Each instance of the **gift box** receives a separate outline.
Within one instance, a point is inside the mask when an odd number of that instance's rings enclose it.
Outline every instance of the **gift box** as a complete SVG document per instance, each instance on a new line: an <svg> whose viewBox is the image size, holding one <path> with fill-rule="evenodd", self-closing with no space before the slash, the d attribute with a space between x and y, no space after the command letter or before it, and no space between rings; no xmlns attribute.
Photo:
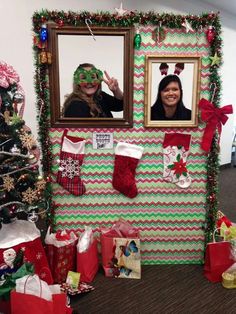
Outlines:
<svg viewBox="0 0 236 314"><path fill-rule="evenodd" d="M121 219L113 225L110 229L101 229L101 243L102 263L105 274L105 276L110 277L122 278L137 279L141 279L141 264L140 247L140 243L139 232L124 220Z"/></svg>
<svg viewBox="0 0 236 314"><path fill-rule="evenodd" d="M50 229L49 227L45 239L46 248L46 252L48 259L49 264L53 277L54 283L61 283L66 282L67 275L69 271L76 271L76 246L78 238L73 232L67 233L66 231L54 233L50 233Z"/></svg>
<svg viewBox="0 0 236 314"><path fill-rule="evenodd" d="M49 284L53 282L52 276L47 259L41 240L40 236L40 232L34 223L28 221L22 220L17 220L7 224L3 224L0 233L0 272L5 270L10 273L15 267L15 261L16 257L20 250L22 251L23 255L23 262L29 262L33 264L35 273Z"/></svg>

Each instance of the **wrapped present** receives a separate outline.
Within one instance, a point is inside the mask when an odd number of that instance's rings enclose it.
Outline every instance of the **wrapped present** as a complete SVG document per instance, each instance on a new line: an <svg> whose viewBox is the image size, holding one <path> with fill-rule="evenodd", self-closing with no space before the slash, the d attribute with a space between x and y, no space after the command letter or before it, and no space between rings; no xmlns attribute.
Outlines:
<svg viewBox="0 0 236 314"><path fill-rule="evenodd" d="M128 223L121 219L110 228L101 230L101 241L102 263L105 274L105 276L110 277L122 278L139 279L141 278L141 264L140 247L140 243L139 232Z"/></svg>
<svg viewBox="0 0 236 314"><path fill-rule="evenodd" d="M40 278L44 280L49 284L53 283L52 275L50 270L45 252L42 244L40 236L40 232L34 223L28 221L22 220L17 220L7 224L3 224L0 233L0 271L4 272L5 269L10 274L12 269L16 268L16 258L21 250L22 251L23 257L23 262L29 262L33 264L35 272Z"/></svg>
<svg viewBox="0 0 236 314"><path fill-rule="evenodd" d="M45 239L46 248L46 252L48 259L49 264L53 277L54 283L62 283L66 281L67 275L69 271L75 271L76 267L76 248L78 237L72 232L63 231L59 231L56 233L51 233L49 227Z"/></svg>

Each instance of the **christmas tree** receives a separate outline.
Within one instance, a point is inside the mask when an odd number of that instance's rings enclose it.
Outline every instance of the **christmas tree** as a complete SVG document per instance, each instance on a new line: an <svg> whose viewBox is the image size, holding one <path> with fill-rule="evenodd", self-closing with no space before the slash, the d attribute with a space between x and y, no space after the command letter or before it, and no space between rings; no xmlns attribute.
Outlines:
<svg viewBox="0 0 236 314"><path fill-rule="evenodd" d="M38 219L38 214L42 217L47 213L46 193L46 182L39 172L39 159L40 151L29 127L27 127L23 118L23 114L25 103L24 91L20 85L20 81L19 76L13 68L13 67L0 60L0 188L0 228L3 223L9 223L14 219L26 219L35 223Z"/></svg>

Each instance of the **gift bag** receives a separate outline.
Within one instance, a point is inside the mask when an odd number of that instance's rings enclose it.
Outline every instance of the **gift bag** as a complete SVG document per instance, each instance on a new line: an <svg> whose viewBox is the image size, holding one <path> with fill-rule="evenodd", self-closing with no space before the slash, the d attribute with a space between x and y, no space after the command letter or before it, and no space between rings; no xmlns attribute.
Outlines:
<svg viewBox="0 0 236 314"><path fill-rule="evenodd" d="M216 242L215 239L215 231L213 234L213 242L207 244L205 256L204 271L204 275L209 281L214 282L221 282L222 280L222 273L231 266L234 262L233 258L231 254L231 246L230 242L226 241Z"/></svg>
<svg viewBox="0 0 236 314"><path fill-rule="evenodd" d="M35 273L38 274L41 279L45 280L48 284L52 284L53 281L51 272L48 263L44 248L43 247L40 236L40 232L34 223L27 221L21 220L17 220L7 224L3 224L0 233L0 272L5 270L10 274L12 269L16 273L16 259L20 251L22 251L23 257L23 262L29 262L33 264Z"/></svg>
<svg viewBox="0 0 236 314"><path fill-rule="evenodd" d="M47 290L46 282L41 281L38 276L27 276L24 282L23 292L11 291L11 308L12 314L67 314L67 299L66 294L62 292L51 295L51 299L49 299L49 294L46 294L45 290ZM36 292L39 295L35 295ZM48 288L50 292L49 285L48 287ZM44 292L44 297L42 296ZM31 284L31 288L29 287Z"/></svg>
<svg viewBox="0 0 236 314"><path fill-rule="evenodd" d="M85 230L81 235L78 242L77 247L77 270L80 274L80 281L88 283L92 282L94 278L97 273L99 267L98 252L97 243L97 239L94 238L93 235L92 229L89 227L85 227Z"/></svg>
<svg viewBox="0 0 236 314"><path fill-rule="evenodd" d="M141 266L140 245L139 232L129 224L123 220L119 220L118 222L113 225L110 229L101 229L101 243L102 263L105 274L105 276L110 277L122 278L139 279L141 278Z"/></svg>
<svg viewBox="0 0 236 314"><path fill-rule="evenodd" d="M45 239L46 248L46 252L48 259L49 264L52 274L54 283L61 283L65 282L67 277L68 271L74 271L76 268L76 249L77 239L76 235L72 232L68 233L66 231L54 233L50 233L50 229L49 227Z"/></svg>

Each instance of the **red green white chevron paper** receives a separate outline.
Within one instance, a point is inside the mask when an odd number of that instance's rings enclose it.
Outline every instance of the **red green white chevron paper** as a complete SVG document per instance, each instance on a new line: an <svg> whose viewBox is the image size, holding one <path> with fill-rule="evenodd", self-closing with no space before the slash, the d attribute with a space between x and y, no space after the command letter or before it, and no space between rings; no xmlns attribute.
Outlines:
<svg viewBox="0 0 236 314"><path fill-rule="evenodd" d="M141 252L143 264L197 264L203 262L204 240L203 227L205 220L206 184L207 179L206 166L207 157L200 148L204 126L200 124L195 128L144 128L144 63L146 54L200 55L202 59L201 80L201 93L200 97L209 98L208 77L210 73L209 46L204 33L200 34L186 33L182 30L167 30L166 37L159 45L151 38L154 27L148 26L140 29L140 33L142 37L142 45L139 50L135 50L134 79L134 97L133 108L134 124L132 128L123 128L105 129L87 128L71 129L70 135L86 138L86 154L82 168L81 177L86 187L86 193L78 198L67 192L57 184L53 184L53 201L55 214L54 218L57 230L64 228L78 232L83 232L85 224L91 226L97 236L102 226L110 226L118 219L122 217L140 230L141 238ZM139 193L135 198L131 199L115 190L112 186L112 178L114 166L114 150L94 150L92 146L92 138L91 133L96 132L113 132L115 146L119 141L126 142L132 140L132 144L144 147L144 152L136 170L136 182ZM165 132L172 133L186 133L191 135L191 144L188 159L188 170L192 180L191 185L185 189L181 189L172 183L166 182L163 178L163 141ZM58 166L56 162L60 152L62 129L51 129L50 136L53 147L53 163L52 172L56 176Z"/></svg>

